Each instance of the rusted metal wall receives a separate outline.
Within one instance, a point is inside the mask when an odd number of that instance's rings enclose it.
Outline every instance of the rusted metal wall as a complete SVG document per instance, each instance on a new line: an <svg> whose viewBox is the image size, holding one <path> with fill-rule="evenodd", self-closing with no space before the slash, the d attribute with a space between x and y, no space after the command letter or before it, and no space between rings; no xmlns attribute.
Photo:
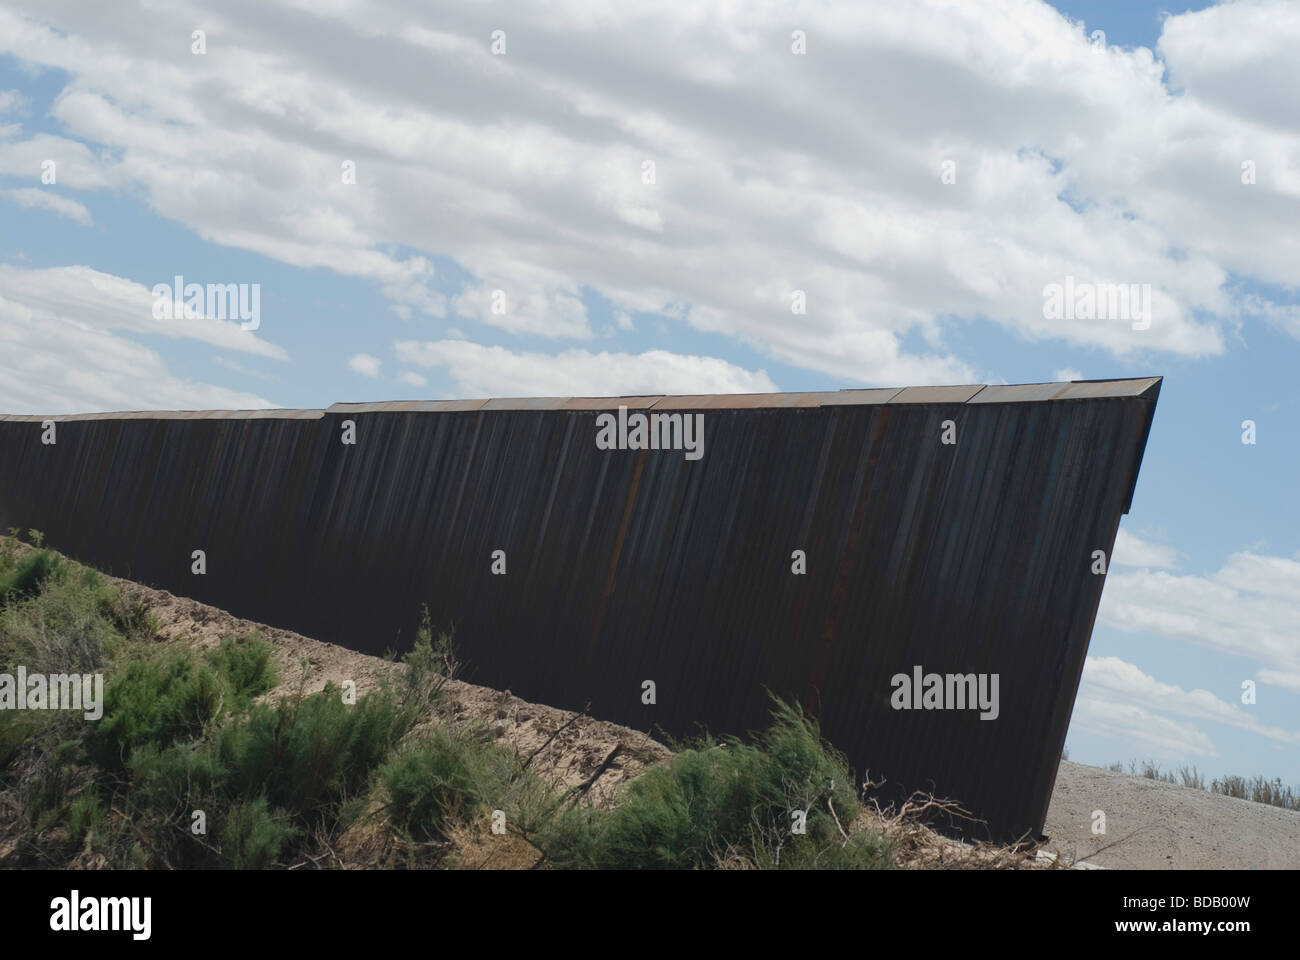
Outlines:
<svg viewBox="0 0 1300 960"><path fill-rule="evenodd" d="M372 653L409 647L424 603L438 626L453 626L471 680L614 721L673 734L742 732L766 725L766 690L798 699L819 715L824 732L863 774L957 798L1002 836L1041 831L1104 579L1091 573L1093 550L1110 551L1131 497L1159 389L1154 379L1095 383L845 391L839 393L337 405L325 412L118 414L56 419L57 443L43 444L40 417L0 418L0 525L41 528L51 544L81 560L260 621ZM692 462L679 451L598 450L596 416L621 404L639 410L704 413L704 456ZM999 717L982 721L977 710L892 710L892 675L925 672L999 674ZM207 575L190 573L194 549L206 551ZM793 550L806 551L807 574L792 574ZM494 550L506 551L506 574L490 572ZM956 445L940 443L945 420L956 425ZM656 682L656 704L641 702L646 679ZM341 442L347 420L355 423L356 444Z"/></svg>

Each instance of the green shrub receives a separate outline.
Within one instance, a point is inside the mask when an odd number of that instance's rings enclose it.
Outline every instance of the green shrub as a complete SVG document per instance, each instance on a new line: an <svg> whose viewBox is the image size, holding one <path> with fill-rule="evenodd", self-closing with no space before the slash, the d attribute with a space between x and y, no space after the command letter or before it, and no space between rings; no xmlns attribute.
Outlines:
<svg viewBox="0 0 1300 960"><path fill-rule="evenodd" d="M34 595L39 592L42 586L55 572L59 566L59 559L53 552L46 550L34 553L22 560L17 562L10 572L0 577L0 608Z"/></svg>
<svg viewBox="0 0 1300 960"><path fill-rule="evenodd" d="M486 739L481 731L453 729L439 726L417 741L403 747L379 769L379 778L390 799L390 818L395 825L420 840L446 839L445 827L453 821L462 821L481 808L504 810L510 822L519 822L534 782L511 753Z"/></svg>
<svg viewBox="0 0 1300 960"><path fill-rule="evenodd" d="M0 610L0 664L8 668L23 663L31 672L52 673L87 673L96 671L126 642L141 637L152 625L142 605L125 601L94 570L67 562L56 564L36 593L15 599Z"/></svg>
<svg viewBox="0 0 1300 960"><path fill-rule="evenodd" d="M87 737L91 757L106 770L126 767L132 750L148 744L161 751L178 740L197 738L220 711L241 711L247 707L253 697L271 688L275 682L269 647L257 634L241 641L228 637L204 661L185 651L170 651L131 658L108 679L104 694L104 715Z"/></svg>
<svg viewBox="0 0 1300 960"><path fill-rule="evenodd" d="M72 841L78 844L82 843L87 833L99 826L105 815L97 787L91 785L69 803L67 816L69 833Z"/></svg>
<svg viewBox="0 0 1300 960"><path fill-rule="evenodd" d="M129 762L130 786L130 810L143 812L150 816L170 817L175 813L214 807L224 786L224 771L208 744L200 742L181 742L162 748L153 743L143 744L132 751Z"/></svg>
<svg viewBox="0 0 1300 960"><path fill-rule="evenodd" d="M107 769L124 769L134 748L150 743L161 750L179 739L190 739L198 735L214 716L221 702L222 685L216 672L186 652L168 651L153 656L132 658L107 680L104 693L104 714L88 736L88 747L94 762Z"/></svg>
<svg viewBox="0 0 1300 960"><path fill-rule="evenodd" d="M280 813L270 810L265 796L259 796L249 801L235 802L227 813L221 836L221 853L227 864L235 869L264 869L275 865L284 847L298 832Z"/></svg>
<svg viewBox="0 0 1300 960"><path fill-rule="evenodd" d="M613 811L569 810L541 831L540 845L557 866L599 868L710 868L726 857L738 857L758 867L888 866L888 845L876 834L846 840L839 825L850 825L859 810L853 776L842 756L821 740L817 725L797 708L777 701L771 726L750 745L733 738L720 742L707 739L646 771L629 785L625 799ZM792 834L794 811L805 811L804 834Z"/></svg>
<svg viewBox="0 0 1300 960"><path fill-rule="evenodd" d="M370 693L351 706L343 703L339 689L330 684L321 692L307 697L289 698L273 706L256 704L245 717L238 718L218 731L216 738L217 757L228 773L227 788L237 796L251 797L263 791L271 804L294 813L304 824L318 822L331 804L363 788L369 776L410 726L411 719L395 696L383 690Z"/></svg>
<svg viewBox="0 0 1300 960"><path fill-rule="evenodd" d="M255 632L241 639L228 635L223 638L218 648L209 655L208 661L221 677L228 695L224 707L227 711L236 712L246 708L253 698L274 688L278 680L272 658L272 646L263 640L259 632Z"/></svg>

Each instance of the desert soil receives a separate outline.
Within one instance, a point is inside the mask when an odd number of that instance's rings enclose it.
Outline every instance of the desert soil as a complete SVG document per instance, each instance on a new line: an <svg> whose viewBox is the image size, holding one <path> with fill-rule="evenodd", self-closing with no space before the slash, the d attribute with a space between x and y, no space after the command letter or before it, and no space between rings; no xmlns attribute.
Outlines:
<svg viewBox="0 0 1300 960"><path fill-rule="evenodd" d="M1044 830L1050 840L1043 848L1058 853L1069 862L1080 858L1099 866L1123 869L1300 869L1300 812L1293 811L1063 760L1060 766ZM1106 817L1106 834L1093 836L1093 811L1102 810Z"/></svg>

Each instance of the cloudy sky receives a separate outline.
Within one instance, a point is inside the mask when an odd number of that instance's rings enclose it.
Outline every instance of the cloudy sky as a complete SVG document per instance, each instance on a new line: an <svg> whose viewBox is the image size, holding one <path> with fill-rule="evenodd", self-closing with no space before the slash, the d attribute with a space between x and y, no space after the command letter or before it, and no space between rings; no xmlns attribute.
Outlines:
<svg viewBox="0 0 1300 960"><path fill-rule="evenodd" d="M1094 763L1139 756L1300 783L1300 496L1300 3L1276 0L1225 3L1061 0L659 3L577 0L403 4L371 0L79 2L0 0L0 410L27 414L148 408L311 407L367 399L789 390L1166 375L1146 460L1104 597L1069 740L1072 759ZM1151 324L1044 317L1044 287L1065 281L1150 284ZM258 285L258 326L209 316L156 318L153 288L183 282ZM1257 704L1242 704L1242 682L1257 684ZM1243 421L1255 421L1256 444L1242 443Z"/></svg>

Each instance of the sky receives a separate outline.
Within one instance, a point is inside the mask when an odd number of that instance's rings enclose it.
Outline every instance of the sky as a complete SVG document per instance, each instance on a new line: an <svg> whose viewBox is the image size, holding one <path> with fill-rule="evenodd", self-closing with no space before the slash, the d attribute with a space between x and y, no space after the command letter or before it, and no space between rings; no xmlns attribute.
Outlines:
<svg viewBox="0 0 1300 960"><path fill-rule="evenodd" d="M0 0L0 411L51 414L125 409L312 408L359 400L824 390L868 386L1166 377L1131 511L1121 525L1068 738L1069 759L1096 764L1138 758L1300 784L1300 77L1300 4L1289 0L1175 3L1008 0L631 4L617 0L403 4L374 0L230 0L213 9L181 0L82 2ZM1044 290L1071 277L1083 284L1131 283L1150 291L1150 323L1048 316ZM186 284L235 284L259 296L256 316L158 314L177 276Z"/></svg>

